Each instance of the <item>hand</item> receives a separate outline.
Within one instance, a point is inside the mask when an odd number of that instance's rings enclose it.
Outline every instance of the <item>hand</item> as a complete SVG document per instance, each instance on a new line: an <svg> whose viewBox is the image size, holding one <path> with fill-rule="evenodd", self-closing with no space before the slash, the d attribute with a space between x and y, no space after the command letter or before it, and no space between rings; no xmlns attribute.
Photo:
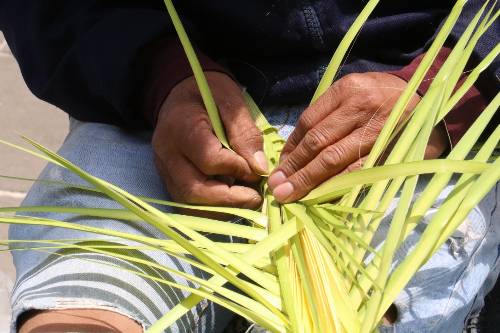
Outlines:
<svg viewBox="0 0 500 333"><path fill-rule="evenodd" d="M152 141L156 166L173 200L185 203L256 208L261 204L261 198L258 192L249 186L233 185L235 179L247 184L257 182L260 178L259 174L267 174L267 163L263 151L263 141L261 133L256 127L245 104L240 87L227 75L219 72L207 72L206 75L220 113L232 151L223 147L213 132L212 128L194 77L187 78L175 86L161 107Z"/></svg>
<svg viewBox="0 0 500 333"><path fill-rule="evenodd" d="M312 105L302 114L294 131L288 140L282 152L280 164L272 174L268 182L276 199L283 203L295 201L301 198L324 181L340 173L347 172L360 168L374 144L399 96L407 85L406 81L388 73L364 73L347 75L335 83ZM439 127L433 131L425 158L436 158L442 154L447 146L447 137L443 128ZM416 94L409 104L407 112L413 109L421 98Z"/></svg>

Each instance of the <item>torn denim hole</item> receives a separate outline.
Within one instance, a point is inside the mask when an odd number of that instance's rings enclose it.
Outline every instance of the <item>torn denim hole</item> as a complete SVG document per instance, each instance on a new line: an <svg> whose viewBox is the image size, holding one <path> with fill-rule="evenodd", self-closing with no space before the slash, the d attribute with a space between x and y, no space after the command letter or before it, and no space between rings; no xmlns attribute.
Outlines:
<svg viewBox="0 0 500 333"><path fill-rule="evenodd" d="M482 221L484 221L484 217L482 218L471 218L471 214L478 214L482 216L482 214L476 210L472 210L469 214L463 223L453 232L451 236L447 239L446 244L448 244L450 254L452 255L454 259L464 258L467 257L467 252L465 248L470 241L477 240L483 237L485 235L480 231L484 228L476 228L472 227L472 223ZM425 217L422 221L426 226L432 219L432 218L438 209L437 204L428 211Z"/></svg>
<svg viewBox="0 0 500 333"><path fill-rule="evenodd" d="M466 244L472 241L480 239L484 237L483 228L478 228L473 226L474 222L478 223L481 219L477 219L471 218L471 214L478 213L477 211L473 210L465 220L450 237L447 242L449 245L450 253L455 259L467 256L465 249ZM482 221L484 221L483 217Z"/></svg>

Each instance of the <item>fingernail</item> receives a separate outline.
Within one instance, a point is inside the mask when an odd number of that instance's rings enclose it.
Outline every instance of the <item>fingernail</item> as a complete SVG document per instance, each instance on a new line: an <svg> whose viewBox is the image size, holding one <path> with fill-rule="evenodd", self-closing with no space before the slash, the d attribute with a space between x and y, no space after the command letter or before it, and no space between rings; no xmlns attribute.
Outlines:
<svg viewBox="0 0 500 333"><path fill-rule="evenodd" d="M273 194L273 195L276 199L277 200L281 202L285 201L293 192L294 190L292 183L288 182L287 182L280 185L274 189Z"/></svg>
<svg viewBox="0 0 500 333"><path fill-rule="evenodd" d="M280 157L279 161L281 164L284 160L285 161L286 158L288 154L281 154Z"/></svg>
<svg viewBox="0 0 500 333"><path fill-rule="evenodd" d="M277 171L270 176L268 180L268 184L271 189L272 190L278 186L279 185L285 182L287 179L286 175L281 171Z"/></svg>
<svg viewBox="0 0 500 333"><path fill-rule="evenodd" d="M267 174L269 171L267 159L263 151L258 151L253 155L256 162L257 167L261 170L258 170L263 174Z"/></svg>

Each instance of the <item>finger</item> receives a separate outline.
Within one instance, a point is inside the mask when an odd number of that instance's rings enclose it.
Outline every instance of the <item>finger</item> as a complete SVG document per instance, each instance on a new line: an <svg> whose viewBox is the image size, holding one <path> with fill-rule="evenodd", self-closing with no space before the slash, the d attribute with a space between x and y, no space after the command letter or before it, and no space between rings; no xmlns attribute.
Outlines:
<svg viewBox="0 0 500 333"><path fill-rule="evenodd" d="M361 158L347 166L344 170L343 170L337 175L341 175L349 173L354 171L361 170L368 156L365 156Z"/></svg>
<svg viewBox="0 0 500 333"><path fill-rule="evenodd" d="M424 158L427 159L438 158L443 152L446 148L441 145L443 138L443 134L438 132L432 132L429 142L435 142L432 140L438 140L439 144L434 144L436 145L429 144L426 149ZM341 175L355 171L360 170L363 166L368 157L369 156L364 156L348 166L337 175ZM382 154L382 155L377 162L377 165L382 165L385 161L388 155L387 151ZM388 151L392 149L391 145ZM395 141L397 141L398 135Z"/></svg>
<svg viewBox="0 0 500 333"><path fill-rule="evenodd" d="M332 111L340 107L343 94L341 92L338 84L334 83L318 100L307 108L301 115L294 130L288 139L282 151L280 161L286 160L287 155L293 151L303 139L306 134L317 124L327 117Z"/></svg>
<svg viewBox="0 0 500 333"><path fill-rule="evenodd" d="M294 201L301 198L314 188L326 180L337 174L362 156L367 154L373 145L374 139L366 140L362 140L362 130L358 129L350 135L323 150L320 154L307 165L292 175L283 183L275 188L273 192L274 197L280 202L285 203Z"/></svg>
<svg viewBox="0 0 500 333"><path fill-rule="evenodd" d="M244 158L232 151L224 148L213 133L212 128L209 122L208 117L204 117L203 120L197 122L190 132L185 138L185 144L179 148L183 153L203 174L213 176L229 176L247 182L254 182L260 179L252 170Z"/></svg>
<svg viewBox="0 0 500 333"><path fill-rule="evenodd" d="M284 178L293 174L304 167L316 157L322 150L347 136L355 130L357 126L357 120L353 119L346 115L348 111L342 108L337 111L333 112L305 134L303 138L296 148L287 155L285 160L281 162L278 167L269 178L269 185L272 190L282 183Z"/></svg>
<svg viewBox="0 0 500 333"><path fill-rule="evenodd" d="M261 203L261 197L254 189L242 186L230 186L219 181L211 179L204 175L189 161L181 155L175 158L163 159L162 163L166 166L161 172L162 178L166 180L166 185L168 190L174 201L192 204L210 205L234 207L249 208L257 208ZM156 158L162 158L157 155Z"/></svg>
<svg viewBox="0 0 500 333"><path fill-rule="evenodd" d="M444 123L439 123L433 130L430 136L428 144L425 152L424 159L433 159L438 158L443 155L444 152L452 146L450 137L448 132Z"/></svg>
<svg viewBox="0 0 500 333"><path fill-rule="evenodd" d="M261 131L257 128L244 99L242 95L241 90L232 80L227 80L226 84L219 85L215 93L215 99L218 106L222 121L223 121L231 148L238 154L245 159L253 171L261 176L269 173L267 160L263 151L263 139Z"/></svg>

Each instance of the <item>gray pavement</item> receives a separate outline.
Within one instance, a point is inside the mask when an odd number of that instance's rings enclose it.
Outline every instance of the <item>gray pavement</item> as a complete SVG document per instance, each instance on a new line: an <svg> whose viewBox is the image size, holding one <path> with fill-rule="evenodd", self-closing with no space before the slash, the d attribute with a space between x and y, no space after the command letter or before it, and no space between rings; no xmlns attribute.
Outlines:
<svg viewBox="0 0 500 333"><path fill-rule="evenodd" d="M36 140L51 149L56 150L61 144L68 130L68 119L66 115L55 107L39 100L30 92L23 80L18 66L11 54L1 32L0 33L0 139L19 144L24 142L20 139L20 135L25 135ZM6 175L33 178L37 177L45 165L43 161L0 144L0 175ZM10 255L0 252L0 333L7 333L10 314L9 296L15 274ZM0 179L0 207L13 206L19 205L31 185L25 182ZM0 226L0 239L5 239L7 234L6 226Z"/></svg>

